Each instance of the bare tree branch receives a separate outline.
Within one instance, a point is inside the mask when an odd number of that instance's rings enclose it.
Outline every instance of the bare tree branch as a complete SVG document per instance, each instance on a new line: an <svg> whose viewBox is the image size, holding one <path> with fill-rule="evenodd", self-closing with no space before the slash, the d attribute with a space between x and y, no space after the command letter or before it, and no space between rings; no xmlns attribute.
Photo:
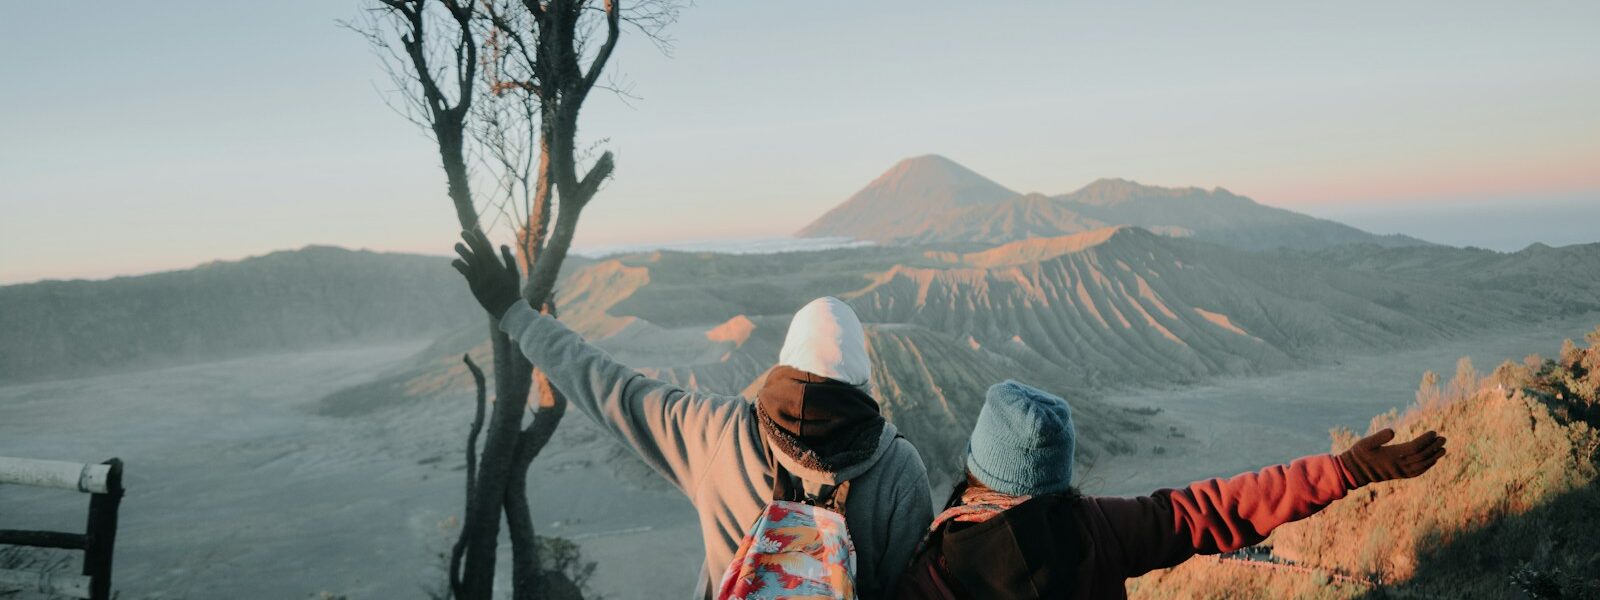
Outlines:
<svg viewBox="0 0 1600 600"><path fill-rule="evenodd" d="M579 94L585 94L592 89L610 58L620 35L620 0L605 0L606 38L600 50L593 60L588 73L583 76L582 90Z"/></svg>
<svg viewBox="0 0 1600 600"><path fill-rule="evenodd" d="M591 199L605 179L609 178L614 168L613 154L607 150L591 168L579 184L577 196L586 204Z"/></svg>

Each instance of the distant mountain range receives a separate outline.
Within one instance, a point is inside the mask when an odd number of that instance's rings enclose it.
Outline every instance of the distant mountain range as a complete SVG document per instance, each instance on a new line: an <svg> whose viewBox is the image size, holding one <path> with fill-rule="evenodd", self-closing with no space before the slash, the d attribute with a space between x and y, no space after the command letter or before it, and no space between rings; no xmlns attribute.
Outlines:
<svg viewBox="0 0 1600 600"><path fill-rule="evenodd" d="M1017 193L942 156L928 155L903 160L866 187L798 232L801 237L844 237L894 244L963 243L989 245L1039 237L1055 237L1116 225L1134 225L1168 235L1198 239L1249 250L1310 249L1356 243L1396 246L1424 245L1428 242L1400 235L1376 235L1343 224L1261 204L1223 189L1152 187L1121 179L1100 179L1077 191L1057 196Z"/></svg>
<svg viewBox="0 0 1600 600"><path fill-rule="evenodd" d="M572 273L559 290L563 321L626 364L685 387L751 396L776 358L793 311L813 297L832 294L852 304L867 325L876 386L884 410L930 453L925 458L943 478L959 467L958 451L988 385L1012 376L1073 398L1075 409L1084 411L1084 460L1156 446L1166 427L1157 417L1110 408L1095 398L1108 389L1185 384L1220 376L1252 375L1300 368L1345 355L1423 346L1443 339L1523 325L1587 310L1587 306L1517 286L1513 280L1479 279L1480 258L1452 266L1440 258L1427 277L1372 268L1391 252L1450 256L1477 251L1446 248L1341 247L1345 252L1257 253L1123 226L1052 238L1034 238L969 252L896 245L792 253L740 255L659 251L613 257ZM332 414L424 398L404 390L463 393L468 380L455 357L471 345L450 347L389 381L327 399ZM1503 260L1585 265L1600 259L1600 244L1554 249L1544 259L1495 254ZM461 339L483 341L480 333Z"/></svg>
<svg viewBox="0 0 1600 600"><path fill-rule="evenodd" d="M1109 389L1170 385L1301 368L1353 353L1380 352L1600 310L1600 243L1499 253L1387 237L1265 206L1221 190L1153 188L1107 179L1065 196L1018 195L941 157L908 159L805 231L875 240L888 244L763 254L657 251L594 259L570 258L556 298L563 321L626 364L689 388L752 395L776 358L792 314L810 299L829 294L851 303L867 325L877 390L885 413L934 453L925 457L939 477L954 476L960 447L989 383L1013 376L1069 397L1084 414L1083 460L1158 446L1168 427L1158 415L1113 408L1096 398ZM431 339L434 345L379 378L321 399L321 415L352 416L468 391L460 353L487 354L481 314L444 258L311 248L181 271L92 282L50 282L0 287L0 383L344 344Z"/></svg>
<svg viewBox="0 0 1600 600"><path fill-rule="evenodd" d="M1537 243L1516 252L1500 252L1478 248L1458 248L1443 246L1385 248L1366 245L1330 247L1310 254L1314 259L1352 270L1378 272L1410 280L1427 281L1459 281L1479 290L1510 290L1553 303L1559 312L1574 313L1600 310L1600 244L1586 244L1558 247Z"/></svg>

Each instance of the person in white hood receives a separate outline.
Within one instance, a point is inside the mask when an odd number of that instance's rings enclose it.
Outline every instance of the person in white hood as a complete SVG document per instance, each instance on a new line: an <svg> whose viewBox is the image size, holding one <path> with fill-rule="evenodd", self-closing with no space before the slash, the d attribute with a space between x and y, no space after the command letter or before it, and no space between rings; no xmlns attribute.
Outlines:
<svg viewBox="0 0 1600 600"><path fill-rule="evenodd" d="M465 235L471 247L457 244L462 260L454 261L484 308L500 319L499 325L571 403L643 459L650 467L689 497L698 514L706 555L694 597L707 599L747 531L773 496L776 461L808 494L849 480L851 488L845 500L846 523L857 553L857 593L864 599L888 597L934 516L926 469L916 449L879 415L877 402L870 396L871 366L861 325L852 308L834 297L819 298L802 307L793 318L779 358L755 400L691 391L648 377L617 362L554 319L541 314L519 298L515 265L502 264L481 234Z"/></svg>
<svg viewBox="0 0 1600 600"><path fill-rule="evenodd" d="M812 301L800 309L793 317L779 357L779 364L791 367L865 389L870 383L870 361L867 353L864 332L856 314L848 305L834 297L822 297Z"/></svg>

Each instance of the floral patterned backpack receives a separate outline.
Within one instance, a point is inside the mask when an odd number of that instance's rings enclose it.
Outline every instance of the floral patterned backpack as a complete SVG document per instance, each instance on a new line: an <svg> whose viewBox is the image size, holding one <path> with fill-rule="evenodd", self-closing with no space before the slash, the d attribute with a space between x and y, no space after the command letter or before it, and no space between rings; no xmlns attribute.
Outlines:
<svg viewBox="0 0 1600 600"><path fill-rule="evenodd" d="M855 591L856 559L854 547L847 530L844 509L849 482L823 487L816 496L805 493L790 474L775 459L769 446L768 459L775 479L772 500L750 528L722 578L716 598L720 600L853 600L857 598Z"/></svg>

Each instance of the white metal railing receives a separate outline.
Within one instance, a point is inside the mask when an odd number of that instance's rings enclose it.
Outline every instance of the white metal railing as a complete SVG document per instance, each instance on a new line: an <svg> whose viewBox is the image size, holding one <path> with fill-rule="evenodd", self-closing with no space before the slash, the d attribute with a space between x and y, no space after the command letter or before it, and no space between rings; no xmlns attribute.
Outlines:
<svg viewBox="0 0 1600 600"><path fill-rule="evenodd" d="M0 545L10 545L75 550L84 552L82 575L0 569L0 590L18 590L93 600L109 600L113 556L120 502L123 495L121 460L114 458L98 465L46 460L0 457L0 485L21 485L65 490L91 494L85 533L0 529Z"/></svg>
<svg viewBox="0 0 1600 600"><path fill-rule="evenodd" d="M108 493L107 483L111 469L109 464L86 464L58 461L0 457L0 484L10 484L71 490L87 493Z"/></svg>

